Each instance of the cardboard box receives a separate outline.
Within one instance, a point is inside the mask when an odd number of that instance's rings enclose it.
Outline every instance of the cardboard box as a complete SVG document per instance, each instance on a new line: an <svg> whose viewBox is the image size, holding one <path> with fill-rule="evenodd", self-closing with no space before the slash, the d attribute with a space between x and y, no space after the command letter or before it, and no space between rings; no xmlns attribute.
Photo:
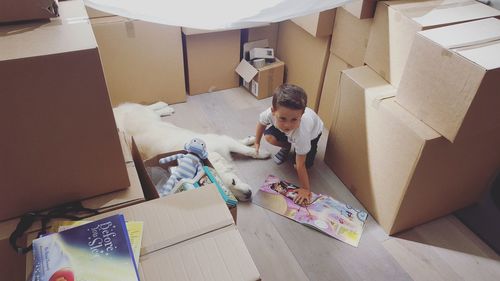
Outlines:
<svg viewBox="0 0 500 281"><path fill-rule="evenodd" d="M97 219L119 213L123 214L128 221L143 221L144 225L141 249L139 269L141 280L191 280L211 276L216 280L260 280L260 275L239 233L236 229L229 213L215 186L211 185L206 188L192 190L153 200L140 204L93 217L92 219ZM31 268L30 263L31 259L27 257L27 268ZM185 267L191 269L185 271Z"/></svg>
<svg viewBox="0 0 500 281"><path fill-rule="evenodd" d="M295 84L303 88L306 92L308 96L308 102L307 106L316 111L318 107L321 92L329 54L330 37L313 37L308 33L297 25L290 21L286 21L279 24L278 45L276 56L280 58L285 64L285 82Z"/></svg>
<svg viewBox="0 0 500 281"><path fill-rule="evenodd" d="M448 139L453 142L458 138L469 138L480 133L494 129L500 132L500 97L499 93L500 83L500 20L493 18L419 32L415 38L414 42L396 100L416 116Z"/></svg>
<svg viewBox="0 0 500 281"><path fill-rule="evenodd" d="M128 187L129 183L110 102L108 96L97 45L90 25L86 19L73 22L45 23L32 23L0 27L0 50L0 75L2 79L0 86L0 92L5 93L0 104L1 127L4 134L10 136L1 140L2 154L0 166L1 190L20 190L24 192L7 192L0 198L0 219L3 220L21 215L25 212L49 208L63 203L78 200ZM42 198L36 194L43 194Z"/></svg>
<svg viewBox="0 0 500 281"><path fill-rule="evenodd" d="M342 71L354 67L347 63L335 55L330 53L327 69L325 75L320 101L318 109L318 114L323 122L324 122L324 126L330 130L336 116L336 113L338 109L338 89L340 77Z"/></svg>
<svg viewBox="0 0 500 281"><path fill-rule="evenodd" d="M293 22L315 37L326 37L332 35L332 30L334 26L335 13L335 9L332 9L292 19L292 23Z"/></svg>
<svg viewBox="0 0 500 281"><path fill-rule="evenodd" d="M85 6L88 16L91 19L103 17L116 16L112 14L111 14L95 9L88 6Z"/></svg>
<svg viewBox="0 0 500 281"><path fill-rule="evenodd" d="M206 33L192 33L191 29L182 28L183 33L186 86L187 92L192 95L239 87L239 82L238 76L234 71L240 60L240 30Z"/></svg>
<svg viewBox="0 0 500 281"><path fill-rule="evenodd" d="M32 20L47 19L58 16L58 1L54 0L2 0L0 3L0 23L21 21Z"/></svg>
<svg viewBox="0 0 500 281"><path fill-rule="evenodd" d="M419 31L469 21L490 17L500 16L500 11L473 0L446 0L444 1L400 1L378 2L374 20L365 56L365 63L371 67L385 79L398 88L415 34Z"/></svg>
<svg viewBox="0 0 500 281"><path fill-rule="evenodd" d="M371 18L374 16L375 10L377 4L377 0L355 0L343 6L342 7L348 12L354 16L359 19L364 19Z"/></svg>
<svg viewBox="0 0 500 281"><path fill-rule="evenodd" d="M242 60L236 69L236 71L243 79L243 86L254 95L257 99L261 99L271 97L276 88L283 84L284 70L285 66L284 63L276 59L276 61L265 66L257 69L244 59Z"/></svg>
<svg viewBox="0 0 500 281"><path fill-rule="evenodd" d="M243 43L256 41L266 39L268 40L268 47L272 48L275 50L277 49L278 29L278 23L273 23L268 25L259 27L250 28L246 30L242 30L242 41Z"/></svg>
<svg viewBox="0 0 500 281"><path fill-rule="evenodd" d="M159 160L165 157L180 153L186 153L186 151L177 151L166 153L161 154L149 159L144 160L141 156L134 141L133 143L132 154L134 158L134 162L137 168L143 189L145 195L147 200L151 200L155 199L160 198L156 188L157 179L155 178L157 175L156 171L161 171L167 167L168 170L169 166L164 166L160 167ZM237 205L233 206L227 205L235 222L237 221ZM204 159L202 164L213 168L213 166L208 159ZM199 189L206 188L205 185ZM165 197L170 197L174 195L170 195ZM165 175L160 174L161 177ZM183 191L182 193L187 191Z"/></svg>
<svg viewBox="0 0 500 281"><path fill-rule="evenodd" d="M450 213L478 201L486 190L500 167L500 133L496 131L487 132L480 136L455 143L451 143L439 134L396 103L392 97L396 90L366 66L343 71L340 83L340 101L338 115L334 127L329 136L325 156L325 162L352 192L389 235Z"/></svg>
<svg viewBox="0 0 500 281"><path fill-rule="evenodd" d="M335 24L333 28L332 40L330 48L330 51L346 62L355 67L364 65L364 59L373 20L372 18L364 19L358 19L341 7L337 8L337 14L335 20Z"/></svg>
<svg viewBox="0 0 500 281"><path fill-rule="evenodd" d="M111 101L113 106L126 102L149 104L159 101L163 101L170 104L186 101L186 95L181 32L179 27L174 27L115 16L91 19L93 30L99 46L104 71Z"/></svg>

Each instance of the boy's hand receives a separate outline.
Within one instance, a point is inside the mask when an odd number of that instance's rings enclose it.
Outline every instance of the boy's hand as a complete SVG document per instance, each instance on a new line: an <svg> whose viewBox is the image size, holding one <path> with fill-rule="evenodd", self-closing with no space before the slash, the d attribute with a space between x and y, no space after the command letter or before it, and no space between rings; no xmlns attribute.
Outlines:
<svg viewBox="0 0 500 281"><path fill-rule="evenodd" d="M311 192L307 189L301 188L296 190L297 194L297 195L294 200L294 203L304 206L309 204L310 202L311 196Z"/></svg>

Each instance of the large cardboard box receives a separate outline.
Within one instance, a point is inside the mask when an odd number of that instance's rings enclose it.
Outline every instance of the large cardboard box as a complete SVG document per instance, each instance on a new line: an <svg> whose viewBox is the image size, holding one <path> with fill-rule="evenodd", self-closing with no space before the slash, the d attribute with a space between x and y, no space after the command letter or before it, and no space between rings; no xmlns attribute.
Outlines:
<svg viewBox="0 0 500 281"><path fill-rule="evenodd" d="M338 89L341 73L342 71L354 67L330 52L327 68L325 75L320 101L318 109L318 114L323 122L324 122L324 126L330 130L336 116L336 113L338 109Z"/></svg>
<svg viewBox="0 0 500 281"><path fill-rule="evenodd" d="M450 143L438 133L396 103L393 96L396 90L366 66L347 70L342 73L340 85L340 101L338 115L334 128L329 136L324 160L378 222L389 235L445 215L479 200L500 167L500 132L491 131L473 138L454 143Z"/></svg>
<svg viewBox="0 0 500 281"><path fill-rule="evenodd" d="M2 0L0 3L0 23L10 22L31 20L46 19L58 16L58 5L57 0Z"/></svg>
<svg viewBox="0 0 500 281"><path fill-rule="evenodd" d="M404 107L452 142L459 138L470 137L489 130L495 129L500 132L500 97L499 93L500 85L500 20L493 18L420 32L416 35L410 55L400 86L396 100Z"/></svg>
<svg viewBox="0 0 500 281"><path fill-rule="evenodd" d="M182 28L184 44L184 58L186 77L186 88L189 94L192 95L239 87L239 77L234 71L240 60L240 30L235 30L219 32L200 33L204 31Z"/></svg>
<svg viewBox="0 0 500 281"><path fill-rule="evenodd" d="M500 15L500 11L473 0L440 0L438 1L400 1L378 2L373 24L366 52L365 63L371 67L385 79L395 86L398 86L404 69L415 34L419 31L448 25Z"/></svg>
<svg viewBox="0 0 500 281"><path fill-rule="evenodd" d="M205 188L187 191L107 213L90 218L95 220L114 214L120 213L124 215L126 220L143 222L143 233L141 247L139 270L141 280L203 280L209 275L215 280L260 280L260 275L239 233L233 223L231 216L217 191L215 186L211 185ZM32 257L27 257L27 274L31 266Z"/></svg>
<svg viewBox="0 0 500 281"><path fill-rule="evenodd" d="M0 190L6 191L0 200L1 205L0 216L2 220L18 216L25 212L48 208L66 202L78 200L128 187L129 183L111 106L108 96L97 45L89 22L84 19L73 21L30 23L0 27L0 75L2 79L0 90L3 95L0 104L0 127L6 136L0 143L2 150L0 164ZM17 190L20 192L6 192L9 190Z"/></svg>
<svg viewBox="0 0 500 281"><path fill-rule="evenodd" d="M95 18L91 20L93 30L98 43L107 84L111 101L113 106L126 102L149 104L159 101L163 101L170 104L186 101L186 95L181 31L179 27L174 27L137 20L128 19L121 17L120 16Z"/></svg>
<svg viewBox="0 0 500 281"><path fill-rule="evenodd" d="M364 19L358 19L341 7L337 8L337 12L333 29L331 46L330 47L330 51L346 62L355 67L364 65L364 59L372 24L373 20L372 18Z"/></svg>
<svg viewBox="0 0 500 281"><path fill-rule="evenodd" d="M272 96L275 89L283 84L284 72L285 64L277 59L276 61L268 64L260 68L256 68L243 58L242 60L236 69L236 71L243 79L243 86L258 99L268 98Z"/></svg>
<svg viewBox="0 0 500 281"><path fill-rule="evenodd" d="M108 13L104 12L100 10L95 9L88 6L86 6L86 10L89 18L92 19L102 17L116 16L115 15Z"/></svg>
<svg viewBox="0 0 500 281"><path fill-rule="evenodd" d="M291 21L286 21L279 24L278 43L276 54L285 64L285 82L298 85L304 89L308 96L308 102L307 106L316 111L318 106L329 54L330 37L314 37L298 26Z"/></svg>
<svg viewBox="0 0 500 281"><path fill-rule="evenodd" d="M375 10L377 4L377 0L355 0L343 6L342 7L348 12L354 16L359 19L364 19L371 18L374 16Z"/></svg>
<svg viewBox="0 0 500 281"><path fill-rule="evenodd" d="M323 37L331 35L333 29L336 9L332 9L292 19L293 22L315 37Z"/></svg>

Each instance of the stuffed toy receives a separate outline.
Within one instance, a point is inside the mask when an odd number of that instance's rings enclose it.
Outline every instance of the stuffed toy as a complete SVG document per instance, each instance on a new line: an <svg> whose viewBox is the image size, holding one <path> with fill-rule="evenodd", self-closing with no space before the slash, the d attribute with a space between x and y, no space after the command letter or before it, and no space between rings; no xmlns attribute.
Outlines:
<svg viewBox="0 0 500 281"><path fill-rule="evenodd" d="M205 142L198 138L194 138L185 144L185 149L188 153L185 154L181 153L166 157L159 160L159 164L165 164L177 159L178 165L171 169L171 174L168 180L158 191L161 197L165 196L171 193L173 187L182 179L191 179L196 177L198 173L203 172L203 165L202 160L206 159L208 155Z"/></svg>

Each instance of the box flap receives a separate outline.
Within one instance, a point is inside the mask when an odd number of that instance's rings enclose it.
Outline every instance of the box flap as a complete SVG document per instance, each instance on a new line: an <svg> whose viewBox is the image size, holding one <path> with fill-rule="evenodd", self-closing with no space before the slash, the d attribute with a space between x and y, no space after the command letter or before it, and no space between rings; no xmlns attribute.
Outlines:
<svg viewBox="0 0 500 281"><path fill-rule="evenodd" d="M149 253L224 227L233 224L233 219L225 203L221 197L215 185L209 185L205 187L175 194L136 205L116 210L93 217L91 219L97 219L119 213L124 214L126 220L144 221L144 232L141 249L141 255Z"/></svg>
<svg viewBox="0 0 500 281"><path fill-rule="evenodd" d="M419 34L429 39L446 48L457 48L476 45L500 39L500 20L493 18L486 19L443 27L419 32Z"/></svg>
<svg viewBox="0 0 500 281"><path fill-rule="evenodd" d="M471 48L467 48L459 50L456 50L457 53L471 61L479 65L488 70L496 69L500 67L500 40L498 40L493 42L479 45Z"/></svg>
<svg viewBox="0 0 500 281"><path fill-rule="evenodd" d="M246 82L250 82L255 76L258 72L259 71L255 68L248 62L244 59L242 59L240 63L235 70Z"/></svg>
<svg viewBox="0 0 500 281"><path fill-rule="evenodd" d="M141 280L151 281L162 280L182 281L195 280L241 281L254 280L260 280L260 275L247 249L241 236L234 225L233 225L198 237L141 257L139 269Z"/></svg>

